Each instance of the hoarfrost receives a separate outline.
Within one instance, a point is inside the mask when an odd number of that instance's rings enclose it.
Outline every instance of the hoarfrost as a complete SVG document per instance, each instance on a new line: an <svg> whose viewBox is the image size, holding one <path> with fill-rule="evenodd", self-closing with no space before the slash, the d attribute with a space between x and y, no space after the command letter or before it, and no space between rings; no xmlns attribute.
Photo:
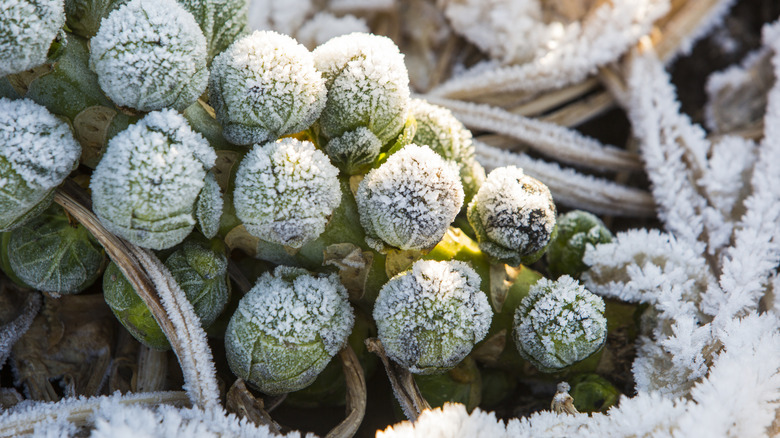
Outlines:
<svg viewBox="0 0 780 438"><path fill-rule="evenodd" d="M15 73L19 73L46 63L49 49L53 41L65 23L64 0L1 0L0 5L0 23L4 23L0 29L0 77Z"/></svg>
<svg viewBox="0 0 780 438"><path fill-rule="evenodd" d="M195 213L201 231L206 238L213 238L217 234L223 209L223 199L221 191L213 171L209 171L206 175L203 188L198 196Z"/></svg>

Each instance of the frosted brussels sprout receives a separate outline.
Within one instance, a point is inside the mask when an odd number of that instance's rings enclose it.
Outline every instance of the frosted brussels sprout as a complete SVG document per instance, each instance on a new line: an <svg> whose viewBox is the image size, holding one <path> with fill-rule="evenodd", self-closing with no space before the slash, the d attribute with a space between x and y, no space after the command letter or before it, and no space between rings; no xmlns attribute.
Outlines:
<svg viewBox="0 0 780 438"><path fill-rule="evenodd" d="M82 292L95 281L101 272L104 259L103 249L94 237L81 224L72 224L59 205L53 205L40 215L10 232L7 249L7 256L9 265L19 279L30 287L56 295Z"/></svg>
<svg viewBox="0 0 780 438"><path fill-rule="evenodd" d="M362 157L375 151L375 144L386 145L400 135L408 116L410 95L408 74L398 47L387 37L361 33L353 33L332 39L318 47L313 52L316 66L325 79L327 88L327 101L318 123L319 130L328 155L345 155L347 145L352 144L354 157ZM331 151L330 142L337 141L335 150ZM349 139L337 140L347 134ZM368 131L358 130L365 127Z"/></svg>
<svg viewBox="0 0 780 438"><path fill-rule="evenodd" d="M249 1L245 0L177 0L181 5L194 16L204 34L208 47L207 51L209 61L224 50L240 36L246 32L247 28Z"/></svg>
<svg viewBox="0 0 780 438"><path fill-rule="evenodd" d="M607 330L607 322L604 316L605 304L601 298L588 291L571 277L564 275L556 281L542 279L530 288L529 294L521 303L515 312L513 335L519 354L542 372L554 372L569 366L588 357L600 349L606 340Z"/></svg>
<svg viewBox="0 0 780 438"><path fill-rule="evenodd" d="M105 227L110 231L142 247L156 249L169 248L182 241L192 230L195 224L195 203L204 185L205 173L215 164L216 154L202 136L192 130L181 115L172 110L150 113L140 121L112 138L102 159L94 171L91 181L93 209Z"/></svg>
<svg viewBox="0 0 780 438"><path fill-rule="evenodd" d="M415 144L427 145L437 153L447 160L455 162L458 166L464 190L465 204L469 203L485 179L485 170L475 159L475 148L472 141L472 134L448 109L432 104L420 99L411 99L411 113L416 122L416 132L414 138Z"/></svg>
<svg viewBox="0 0 780 438"><path fill-rule="evenodd" d="M62 0L0 0L0 56L0 77L10 74L22 72L45 63L52 43L61 31L65 21L64 5Z"/></svg>
<svg viewBox="0 0 780 438"><path fill-rule="evenodd" d="M118 105L133 108L140 111L153 111L168 107L183 110L193 103L205 91L209 74L206 64L206 41L193 16L174 0L133 0L113 11L103 20L97 33L90 41L90 68L96 72L100 86L107 96Z"/></svg>
<svg viewBox="0 0 780 438"><path fill-rule="evenodd" d="M341 191L337 170L323 153L315 148L312 143L285 137L277 142L255 146L243 159L236 174L234 200L236 215L244 224L249 233L267 241L297 248L319 236L324 230L330 216L341 200Z"/></svg>
<svg viewBox="0 0 780 438"><path fill-rule="evenodd" d="M214 59L209 83L210 101L223 128L223 136L233 144L245 145L275 140L282 136L298 132L309 127L318 118L325 102L326 91L321 74L315 69L313 57L309 51L290 37L271 31L257 31L248 36L241 38Z"/></svg>
<svg viewBox="0 0 780 438"><path fill-rule="evenodd" d="M411 269L395 276L381 289L372 313L377 325L378 336L388 356L415 374L431 374L444 372L457 365L487 333L492 319L492 311L485 294L480 291L480 277L468 264L458 261L428 261L422 260L414 263Z"/></svg>
<svg viewBox="0 0 780 438"><path fill-rule="evenodd" d="M169 271L192 305L204 329L208 328L216 319L224 309L229 299L229 292L227 274L227 259L220 244L212 245L207 242L192 238L187 240L168 256L164 264ZM169 342L148 308L116 265L112 262L106 270L103 279L104 298L116 317L138 341L152 348L163 350L171 348Z"/></svg>
<svg viewBox="0 0 780 438"><path fill-rule="evenodd" d="M555 228L556 208L547 186L534 178L524 174L522 170L514 166L495 169L491 172L469 205L467 210L468 220L476 233L481 250L500 262L516 266L522 263L531 263L539 259L549 243Z"/></svg>
<svg viewBox="0 0 780 438"><path fill-rule="evenodd" d="M87 38L93 37L97 32L100 26L102 20L108 16L110 12L128 1L129 0L65 0L65 5L66 23L71 32L80 36Z"/></svg>
<svg viewBox="0 0 780 438"><path fill-rule="evenodd" d="M0 97L0 231L12 229L44 210L50 204L54 190L78 164L81 148L74 138L67 123L52 115L46 108L26 99L12 100Z"/></svg>
<svg viewBox="0 0 780 438"><path fill-rule="evenodd" d="M548 249L546 257L550 274L556 277L566 274L576 279L589 267L582 261L587 245L612 242L614 236L599 218L590 213L579 210L575 210L560 216L557 220L557 232Z"/></svg>
<svg viewBox="0 0 780 438"><path fill-rule="evenodd" d="M462 186L455 165L443 159L428 147L410 144L393 154L380 167L369 172L359 185L356 197L360 221L366 232L366 242L378 251L385 251L388 247L406 250L430 249L439 242L461 208L464 196Z"/></svg>
<svg viewBox="0 0 780 438"><path fill-rule="evenodd" d="M347 292L336 274L313 276L304 269L280 266L272 274L266 272L258 279L256 284L241 300L236 311L231 319L225 334L225 346L228 363L233 373L268 394L279 394L299 390L311 384L332 358L345 344L354 323L354 315L347 299Z"/></svg>

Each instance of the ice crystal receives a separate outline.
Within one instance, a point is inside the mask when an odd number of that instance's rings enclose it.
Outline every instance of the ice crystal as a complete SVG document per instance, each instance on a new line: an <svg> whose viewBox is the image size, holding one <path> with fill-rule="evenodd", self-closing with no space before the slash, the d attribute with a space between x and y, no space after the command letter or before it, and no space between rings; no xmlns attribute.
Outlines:
<svg viewBox="0 0 780 438"><path fill-rule="evenodd" d="M209 74L206 65L206 41L193 16L174 0L132 0L109 14L102 22L97 34L90 41L90 68L97 73L100 87L117 105L130 107L142 111L152 111L168 107L183 110L195 101L205 90Z"/></svg>
<svg viewBox="0 0 780 438"><path fill-rule="evenodd" d="M217 156L204 138L190 128L184 118L172 110L149 113L139 122L118 134L110 141L104 156L93 174L91 185L95 213L107 229L124 238L143 247L158 249L168 248L182 241L192 230L195 224L195 203L204 183L207 169L212 168Z"/></svg>
<svg viewBox="0 0 780 438"><path fill-rule="evenodd" d="M60 0L1 0L0 5L0 21L3 25L0 30L0 77L34 68L46 62L50 47L65 23L64 1Z"/></svg>
<svg viewBox="0 0 780 438"><path fill-rule="evenodd" d="M292 392L308 386L325 367L333 356L343 347L354 323L353 312L347 300L347 293L336 274L313 276L303 269L280 266L272 274L266 272L242 299L228 326L225 337L225 344L228 362L234 373L266 393L273 394Z"/></svg>
<svg viewBox="0 0 780 438"><path fill-rule="evenodd" d="M524 174L522 170L513 166L509 166L493 170L468 207L468 220L477 235L481 249L494 258L513 265L518 265L524 261L531 262L541 256L540 252L549 244L555 225L556 209L549 191L546 186L537 180Z"/></svg>
<svg viewBox="0 0 780 438"><path fill-rule="evenodd" d="M326 90L320 73L315 69L312 54L304 47L288 36L269 31L257 31L252 34L240 39L214 59L210 80L210 103L214 106L218 121L222 124L224 137L232 143L243 145L274 140L284 135L294 133L309 127L319 116L325 104Z"/></svg>
<svg viewBox="0 0 780 438"><path fill-rule="evenodd" d="M605 305L602 299L588 291L575 280L565 274L554 282L547 279L542 279L532 286L527 297L523 299L514 316L514 337L519 353L542 372L553 372L583 360L601 348L606 340L606 320L604 316Z"/></svg>
<svg viewBox="0 0 780 438"><path fill-rule="evenodd" d="M257 145L250 151L241 163L237 172L234 199L237 217L242 221L250 233L267 241L297 248L316 238L322 233L331 214L341 201L341 190L338 178L338 171L321 151L317 150L312 143L286 138L274 143L269 143L263 146Z"/></svg>
<svg viewBox="0 0 780 438"><path fill-rule="evenodd" d="M428 147L410 144L389 157L380 167L369 172L360 184L356 196L360 220L367 233L366 241L380 251L385 245L406 250L431 248L439 242L461 208L464 196L462 186L455 165L445 161Z"/></svg>
<svg viewBox="0 0 780 438"><path fill-rule="evenodd" d="M29 216L38 213L47 207L52 190L61 183L78 164L81 148L74 138L67 124L50 113L46 108L26 99L13 101L5 98L0 98L0 230L6 230L17 226Z"/></svg>
<svg viewBox="0 0 780 438"><path fill-rule="evenodd" d="M418 261L409 270L394 277L381 289L374 307L373 316L377 323L378 336L388 356L414 373L423 374L441 373L457 365L486 334L492 319L492 311L486 296L479 289L481 278L467 263L456 261Z"/></svg>

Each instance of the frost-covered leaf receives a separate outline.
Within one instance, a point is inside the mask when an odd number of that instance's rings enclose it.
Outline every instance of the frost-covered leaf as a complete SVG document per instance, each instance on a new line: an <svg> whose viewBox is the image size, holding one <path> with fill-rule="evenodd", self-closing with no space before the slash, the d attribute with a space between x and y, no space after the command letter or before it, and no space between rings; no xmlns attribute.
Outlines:
<svg viewBox="0 0 780 438"><path fill-rule="evenodd" d="M34 68L46 62L50 47L65 23L64 1L60 0L1 0L0 5L0 21L3 25L0 29L0 77Z"/></svg>
<svg viewBox="0 0 780 438"><path fill-rule="evenodd" d="M223 199L221 190L217 181L213 170L207 173L204 182L204 186L200 193L196 202L195 213L198 223L198 227L205 237L212 238L217 234L223 210Z"/></svg>

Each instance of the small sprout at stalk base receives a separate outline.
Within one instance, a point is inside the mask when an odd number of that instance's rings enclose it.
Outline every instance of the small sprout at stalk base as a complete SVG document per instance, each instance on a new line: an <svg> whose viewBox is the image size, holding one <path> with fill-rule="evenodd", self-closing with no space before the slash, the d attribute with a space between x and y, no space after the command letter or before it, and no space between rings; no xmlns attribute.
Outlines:
<svg viewBox="0 0 780 438"><path fill-rule="evenodd" d="M559 217L557 221L557 233L551 242L546 255L550 274L556 278L562 275L568 275L577 279L588 267L582 260L587 246L611 242L614 237L601 220L593 214L579 210L573 210Z"/></svg>

